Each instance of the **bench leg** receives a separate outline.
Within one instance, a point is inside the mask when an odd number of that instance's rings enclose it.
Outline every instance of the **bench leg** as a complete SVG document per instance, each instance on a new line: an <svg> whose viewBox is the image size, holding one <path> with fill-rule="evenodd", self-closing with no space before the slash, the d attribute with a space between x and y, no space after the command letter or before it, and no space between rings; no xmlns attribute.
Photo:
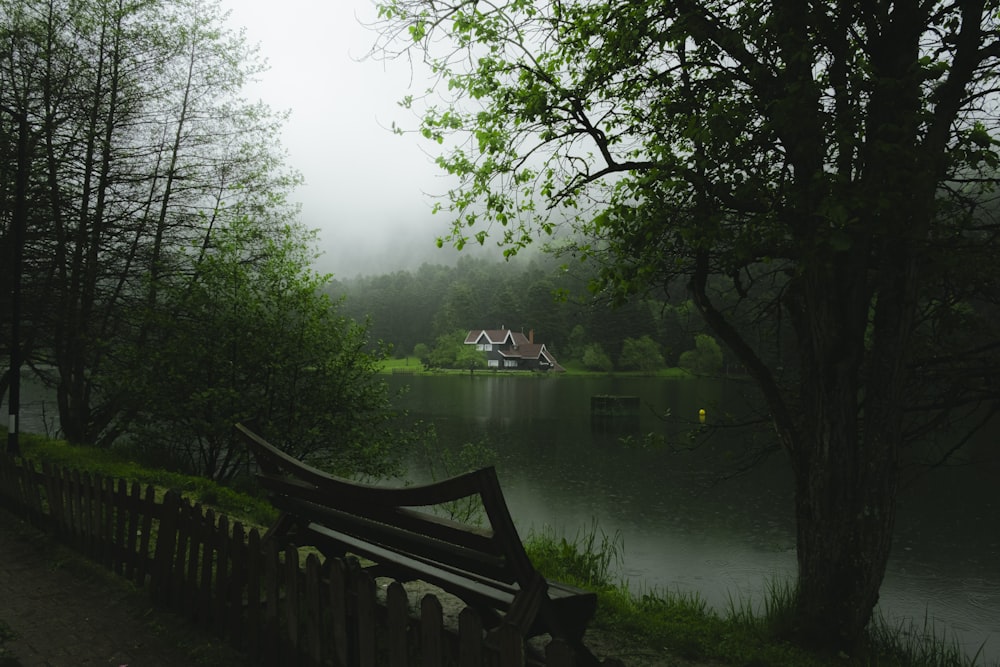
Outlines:
<svg viewBox="0 0 1000 667"><path fill-rule="evenodd" d="M573 642L568 642L574 653L576 659L575 664L580 667L599 667L601 663L585 644L580 640Z"/></svg>
<svg viewBox="0 0 1000 667"><path fill-rule="evenodd" d="M267 542L273 540L278 540L278 545L283 545L282 538L285 538L291 529L296 525L297 521L294 517L282 511L278 518L272 526L270 526L262 538L262 542Z"/></svg>

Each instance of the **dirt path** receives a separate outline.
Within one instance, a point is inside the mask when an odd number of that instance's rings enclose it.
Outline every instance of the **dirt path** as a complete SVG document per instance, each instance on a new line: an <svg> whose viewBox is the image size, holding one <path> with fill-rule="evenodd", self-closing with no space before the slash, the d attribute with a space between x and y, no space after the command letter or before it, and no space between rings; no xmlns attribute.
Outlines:
<svg viewBox="0 0 1000 667"><path fill-rule="evenodd" d="M173 667L181 665L199 665L224 667L246 664L246 659L201 631L185 619L153 608L145 592L134 589L125 580L102 569L5 511L0 509L0 667L73 667L99 665L139 667Z"/></svg>

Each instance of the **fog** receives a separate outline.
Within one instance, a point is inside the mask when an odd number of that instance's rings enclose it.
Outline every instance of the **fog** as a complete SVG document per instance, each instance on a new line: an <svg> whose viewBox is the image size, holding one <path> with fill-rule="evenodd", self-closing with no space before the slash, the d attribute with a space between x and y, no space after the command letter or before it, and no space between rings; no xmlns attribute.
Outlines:
<svg viewBox="0 0 1000 667"><path fill-rule="evenodd" d="M394 123L413 129L417 119L397 104L406 94L420 94L427 86L406 61L385 63L367 56L377 36L366 26L375 20L376 6L367 0L285 0L279 4L269 0L220 0L234 27L244 27L250 43L258 43L271 68L246 90L250 100L260 99L276 110L291 111L282 139L289 165L301 172L306 182L294 195L301 206L301 222L318 230L320 255L315 268L341 278L413 268L423 262L452 263L458 253L452 248L437 249L435 239L448 231L448 215L430 213L436 197L446 194L450 181L433 163L429 143L413 135L397 136L389 130Z"/></svg>

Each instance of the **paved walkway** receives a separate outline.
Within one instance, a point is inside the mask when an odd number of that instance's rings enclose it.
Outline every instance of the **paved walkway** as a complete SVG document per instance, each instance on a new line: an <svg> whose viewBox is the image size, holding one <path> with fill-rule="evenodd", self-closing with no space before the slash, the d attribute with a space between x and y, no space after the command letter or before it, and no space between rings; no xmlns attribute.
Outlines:
<svg viewBox="0 0 1000 667"><path fill-rule="evenodd" d="M0 508L0 667L74 667L103 665L137 667L172 667L194 665L225 667L249 664L248 658L235 652L181 617L153 608L145 591L133 589L125 580L106 571Z"/></svg>

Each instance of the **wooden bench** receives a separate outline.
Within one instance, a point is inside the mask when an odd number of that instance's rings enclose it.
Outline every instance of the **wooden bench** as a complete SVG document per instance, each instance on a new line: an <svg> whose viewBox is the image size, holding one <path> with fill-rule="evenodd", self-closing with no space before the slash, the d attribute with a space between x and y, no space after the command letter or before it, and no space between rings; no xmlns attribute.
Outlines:
<svg viewBox="0 0 1000 667"><path fill-rule="evenodd" d="M599 664L581 640L585 630L596 609L596 594L541 577L528 557L510 515L494 469L488 467L429 485L391 488L360 484L324 473L284 453L239 423L236 428L258 464L257 478L281 514L264 539L277 541L279 545L314 546L329 557L353 554L373 563L369 568L373 576L388 576L400 581L422 580L446 590L479 611L487 628L504 623L513 623L525 638L547 633L563 639L575 650L579 664ZM482 529L444 518L429 511L434 506L479 496L490 526Z"/></svg>

